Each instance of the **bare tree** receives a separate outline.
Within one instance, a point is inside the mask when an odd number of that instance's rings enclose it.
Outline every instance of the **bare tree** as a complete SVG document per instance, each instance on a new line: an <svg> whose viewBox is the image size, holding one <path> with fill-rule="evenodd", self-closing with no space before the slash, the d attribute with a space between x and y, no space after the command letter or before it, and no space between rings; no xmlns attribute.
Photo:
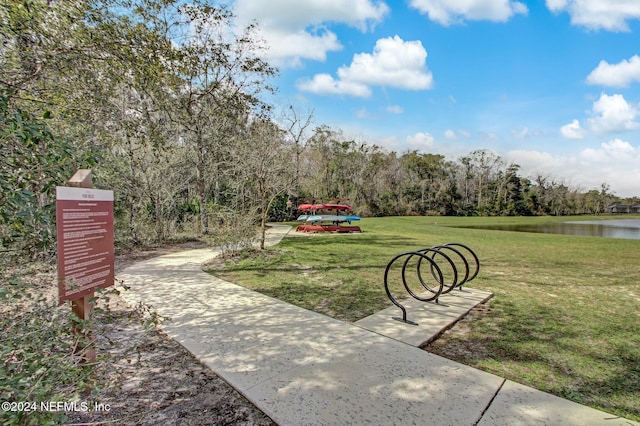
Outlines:
<svg viewBox="0 0 640 426"><path fill-rule="evenodd" d="M235 147L233 158L237 176L250 188L257 198L257 208L260 221L260 248L264 250L268 215L271 206L276 198L290 189L295 180L295 173L291 166L291 154L294 147L285 143L285 132L269 120L261 118L250 123L244 140Z"/></svg>
<svg viewBox="0 0 640 426"><path fill-rule="evenodd" d="M293 105L290 105L287 111L283 112L283 120L287 136L294 144L294 153L295 179L293 184L292 193L297 198L300 194L300 177L301 155L305 150L308 140L307 132L313 121L313 110L309 110L303 114L297 111Z"/></svg>
<svg viewBox="0 0 640 426"><path fill-rule="evenodd" d="M183 83L178 93L171 114L172 120L180 126L185 143L193 148L195 179L201 214L201 231L206 234L208 230L208 205L210 201L217 205L220 201L220 193L225 168L229 167L229 144L249 116L262 113L267 107L259 98L259 93L270 89L266 80L275 74L275 70L257 56L261 47L254 37L254 25L246 28L238 35L233 26L234 15L224 7L191 4L182 6L180 17L187 17L183 25L187 31L183 34L178 47L179 59L173 62L176 74L182 77Z"/></svg>
<svg viewBox="0 0 640 426"><path fill-rule="evenodd" d="M486 208L486 200L490 197L487 197L488 185L491 179L493 179L495 174L504 164L500 156L499 156L489 149L474 150L470 155L469 160L471 168L474 172L475 178L477 181L476 187L477 193L476 199L478 211Z"/></svg>

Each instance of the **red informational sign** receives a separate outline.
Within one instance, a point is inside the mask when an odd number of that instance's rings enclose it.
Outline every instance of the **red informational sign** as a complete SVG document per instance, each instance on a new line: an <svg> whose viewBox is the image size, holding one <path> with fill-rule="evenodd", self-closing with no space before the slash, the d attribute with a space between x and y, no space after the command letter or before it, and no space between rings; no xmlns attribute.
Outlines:
<svg viewBox="0 0 640 426"><path fill-rule="evenodd" d="M56 210L59 292L59 301L74 300L89 294L95 287L107 287L114 284L114 248L113 191L71 187L56 187Z"/></svg>

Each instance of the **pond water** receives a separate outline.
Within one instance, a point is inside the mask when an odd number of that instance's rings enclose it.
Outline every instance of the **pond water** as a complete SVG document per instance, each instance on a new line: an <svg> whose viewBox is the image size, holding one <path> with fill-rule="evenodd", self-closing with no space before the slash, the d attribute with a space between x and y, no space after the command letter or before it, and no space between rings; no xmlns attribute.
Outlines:
<svg viewBox="0 0 640 426"><path fill-rule="evenodd" d="M537 225L500 225L481 227L485 229L500 230L522 232L547 233L611 238L634 239L640 239L640 219L613 219L609 220L579 221L556 222Z"/></svg>

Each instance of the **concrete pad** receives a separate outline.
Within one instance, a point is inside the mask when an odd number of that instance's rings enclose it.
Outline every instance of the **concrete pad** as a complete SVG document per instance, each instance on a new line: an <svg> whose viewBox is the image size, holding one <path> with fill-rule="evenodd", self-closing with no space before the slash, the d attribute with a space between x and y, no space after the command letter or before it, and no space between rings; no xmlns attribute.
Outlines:
<svg viewBox="0 0 640 426"><path fill-rule="evenodd" d="M295 322L275 321L271 323L267 322L262 325L235 327L235 334L221 331L218 335L201 336L197 343L203 347L203 353L198 355L202 362L211 367L220 376L242 392L282 374L300 367L321 362L341 350L345 342L352 343L361 339L366 342L373 337L350 332L348 324L312 321L308 318L302 318ZM340 338L334 339L330 337L333 332L339 334ZM380 336L373 336L374 339L381 339Z"/></svg>
<svg viewBox="0 0 640 426"><path fill-rule="evenodd" d="M640 423L635 422L596 410L514 382L506 381L489 408L484 414L477 426L509 426L558 425L622 426L640 425Z"/></svg>
<svg viewBox="0 0 640 426"><path fill-rule="evenodd" d="M504 379L450 361L394 340L384 339L373 343L365 344L355 341L311 363L300 366L244 391L244 395L280 425L459 425L476 423Z"/></svg>
<svg viewBox="0 0 640 426"><path fill-rule="evenodd" d="M439 303L429 302L422 302L413 298L404 299L400 301L407 311L407 319L417 324L409 324L392 318L402 318L402 311L397 306L393 306L355 322L355 325L374 332L414 346L419 347L438 337L443 332L452 326L478 304L484 303L492 297L493 293L466 287L461 290L456 289L439 297Z"/></svg>
<svg viewBox="0 0 640 426"><path fill-rule="evenodd" d="M262 303L239 303L231 309L226 305L219 306L211 302L208 310L197 313L187 312L160 327L235 387L241 391L286 371L308 363L339 349L344 345L358 342L365 344L369 341L381 341L383 338L344 322L293 306L253 292L255 299Z"/></svg>

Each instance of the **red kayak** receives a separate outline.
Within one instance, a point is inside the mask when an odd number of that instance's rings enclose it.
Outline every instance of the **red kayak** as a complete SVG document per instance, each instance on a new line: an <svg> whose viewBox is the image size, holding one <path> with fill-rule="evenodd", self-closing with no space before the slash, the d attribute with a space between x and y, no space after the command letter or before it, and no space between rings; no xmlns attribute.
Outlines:
<svg viewBox="0 0 640 426"><path fill-rule="evenodd" d="M324 210L347 211L351 211L352 207L348 205L342 204L329 204L323 203L325 204L303 204L299 205L297 209L304 212L310 212L308 211L314 212L320 210Z"/></svg>

